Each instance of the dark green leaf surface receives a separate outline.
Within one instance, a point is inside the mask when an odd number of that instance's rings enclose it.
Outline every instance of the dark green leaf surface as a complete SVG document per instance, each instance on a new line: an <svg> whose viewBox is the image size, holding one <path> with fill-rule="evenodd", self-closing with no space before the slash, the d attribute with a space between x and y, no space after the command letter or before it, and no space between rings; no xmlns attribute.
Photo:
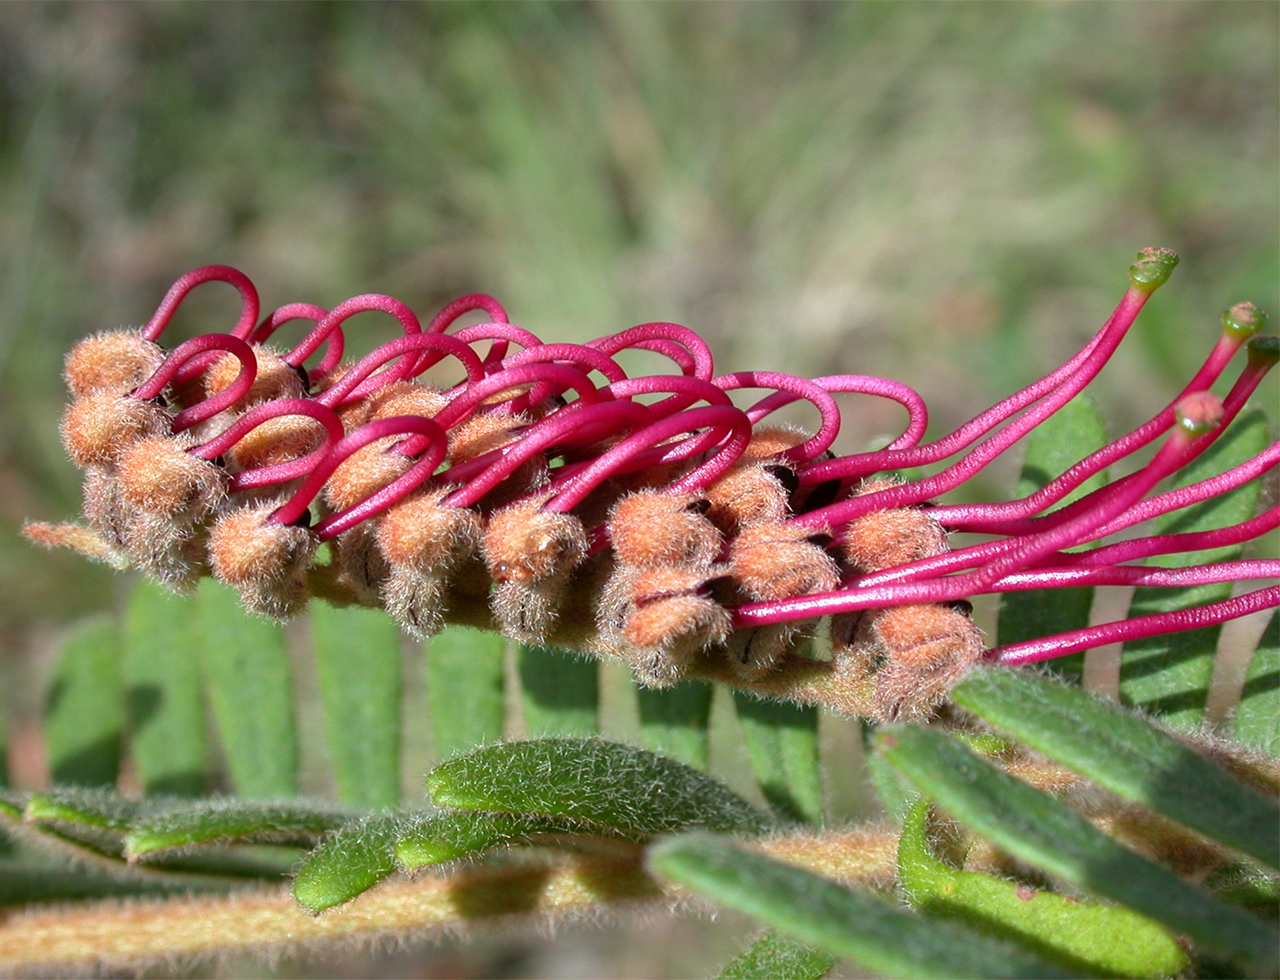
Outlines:
<svg viewBox="0 0 1280 980"><path fill-rule="evenodd" d="M382 813L346 825L327 838L303 860L296 872L293 889L295 899L304 909L319 912L352 899L395 872L395 843L406 820L404 814Z"/></svg>
<svg viewBox="0 0 1280 980"><path fill-rule="evenodd" d="M124 726L124 699L121 681L121 644L119 628L114 619L103 616L90 619L79 624L63 645L46 699L44 732L48 764L52 782L62 785L113 786L118 776Z"/></svg>
<svg viewBox="0 0 1280 980"><path fill-rule="evenodd" d="M1078 977L1012 944L980 935L954 923L924 919L893 907L880 899L744 849L723 838L692 834L661 842L650 849L649 864L654 870L728 907L753 916L788 935L891 977L982 978Z"/></svg>
<svg viewBox="0 0 1280 980"><path fill-rule="evenodd" d="M836 963L837 957L775 932L768 932L755 941L722 969L716 980L776 980L781 977L790 980L822 980Z"/></svg>
<svg viewBox="0 0 1280 980"><path fill-rule="evenodd" d="M526 736L530 738L557 736L589 736L598 732L599 667L596 660L582 657L563 651L521 646L519 650L519 670L522 688L522 702Z"/></svg>
<svg viewBox="0 0 1280 980"><path fill-rule="evenodd" d="M297 794L297 750L291 669L281 626L246 614L234 591L211 579L204 579L197 592L197 604L199 610L201 663L213 714L234 787L239 795L250 797L285 797Z"/></svg>
<svg viewBox="0 0 1280 980"><path fill-rule="evenodd" d="M757 780L766 799L777 812L788 818L816 825L822 823L824 804L818 745L818 710L813 707L759 699L743 692L734 691L734 699L741 730Z"/></svg>
<svg viewBox="0 0 1280 980"><path fill-rule="evenodd" d="M1221 624L1209 627L1127 642L1121 657L1120 692L1122 701L1158 715L1171 726L1194 728L1203 718ZM1203 455L1179 473L1172 486L1185 486L1229 469L1262 451L1268 444L1268 424L1262 411L1244 413ZM1151 534L1183 533L1214 529L1245 521L1254 515L1260 484L1256 481L1187 509L1164 515L1153 522ZM1129 611L1129 618L1225 600L1231 596L1231 582L1180 589L1138 588ZM1195 552L1195 563L1232 560L1240 556L1240 546ZM1150 557L1147 564L1172 567L1186 563L1186 555Z"/></svg>
<svg viewBox="0 0 1280 980"><path fill-rule="evenodd" d="M647 751L596 739L547 739L492 746L440 765L427 776L427 788L436 805L464 808L550 814L596 822L630 834L655 835L694 826L720 831L762 832L772 826L770 819L719 782L700 771Z"/></svg>
<svg viewBox="0 0 1280 980"><path fill-rule="evenodd" d="M1094 893L1122 903L1211 948L1244 958L1259 975L1272 975L1278 954L1277 937L1259 920L1189 884L1168 869L1126 849L1062 803L1009 776L945 735L919 728L894 726L880 730L876 747L925 794L955 818L1016 857Z"/></svg>
<svg viewBox="0 0 1280 980"><path fill-rule="evenodd" d="M409 871L543 835L579 835L583 834L619 836L606 828L556 816L533 814L474 811L462 811L437 814L415 820L409 828L402 830L395 846L396 859L402 867Z"/></svg>
<svg viewBox="0 0 1280 980"><path fill-rule="evenodd" d="M1080 394L1032 431L1027 439L1027 452L1014 498L1026 497L1043 487L1071 466L1105 444L1108 438L1103 417L1086 394ZM998 643L1004 645L1087 627L1094 592L1093 588L1070 588L1021 591L1002 594L1000 603ZM1047 668L1068 680L1078 682L1082 674L1084 654L1080 653L1047 661ZM1092 477L1065 498L1057 507L1061 507L1107 483L1106 471Z"/></svg>
<svg viewBox="0 0 1280 980"><path fill-rule="evenodd" d="M69 901L111 897L182 895L200 887L213 890L225 890L227 883L211 881L201 882L193 877L169 879L153 875L144 877L136 874L108 875L89 868L72 869L5 860L0 862L0 907L37 902Z"/></svg>
<svg viewBox="0 0 1280 980"><path fill-rule="evenodd" d="M984 874L956 870L934 856L929 843L927 820L929 804L922 799L913 806L905 822L899 848L899 878L913 908L925 914L954 918L976 929L1039 951L1040 955L1087 974L1124 977L1174 976L1186 969L1189 959L1170 933L1154 922L1124 907L1087 902L1031 888Z"/></svg>
<svg viewBox="0 0 1280 980"><path fill-rule="evenodd" d="M194 603L171 595L146 579L135 586L125 613L123 674L130 736L130 754L147 793L198 796L204 791L208 776L205 734L205 721L199 662L200 633Z"/></svg>
<svg viewBox="0 0 1280 980"><path fill-rule="evenodd" d="M125 853L131 860L167 850L200 844L238 842L268 842L310 847L321 834L335 829L352 820L352 815L336 810L332 806L301 801L248 801L221 798L183 806L133 823L125 837Z"/></svg>
<svg viewBox="0 0 1280 980"><path fill-rule="evenodd" d="M505 638L497 633L454 625L428 641L426 653L427 688L435 750L438 758L445 759L501 740L504 733L505 704L504 689L504 664Z"/></svg>
<svg viewBox="0 0 1280 980"><path fill-rule="evenodd" d="M993 668L975 672L952 691L956 702L1121 797L1141 804L1276 867L1280 867L1280 807L1237 781L1231 775L1140 718L1111 701L1036 677L1031 672Z"/></svg>
<svg viewBox="0 0 1280 980"><path fill-rule="evenodd" d="M397 805L401 795L400 771L402 666L399 629L383 611L356 607L338 608L322 603L311 603L309 618L326 734L340 800L351 807L374 808Z"/></svg>
<svg viewBox="0 0 1280 980"><path fill-rule="evenodd" d="M641 687L637 689L641 742L647 748L699 769L708 769L708 724L711 710L712 687L704 681L685 680L669 688L657 689Z"/></svg>
<svg viewBox="0 0 1280 980"><path fill-rule="evenodd" d="M1235 717L1235 735L1238 740L1273 755L1280 755L1280 615L1274 615L1263 633L1250 665Z"/></svg>

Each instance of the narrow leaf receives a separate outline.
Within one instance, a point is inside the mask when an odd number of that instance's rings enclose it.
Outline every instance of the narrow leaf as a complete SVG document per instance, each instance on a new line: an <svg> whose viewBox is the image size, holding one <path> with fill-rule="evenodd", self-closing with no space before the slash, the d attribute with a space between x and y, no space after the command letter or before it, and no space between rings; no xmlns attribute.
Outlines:
<svg viewBox="0 0 1280 980"><path fill-rule="evenodd" d="M308 613L323 709L325 729L339 797L347 805L359 808L396 806L401 796L400 765L402 672L399 629L383 611L356 607L340 608L313 602Z"/></svg>
<svg viewBox="0 0 1280 980"><path fill-rule="evenodd" d="M769 980L773 978L786 978L790 980L820 980L828 974L837 961L837 957L775 932L768 932L755 941L722 969L717 980Z"/></svg>
<svg viewBox="0 0 1280 980"><path fill-rule="evenodd" d="M592 821L632 834L661 834L693 826L719 831L763 832L772 826L770 819L709 775L662 756L629 746L593 739L547 739L491 746L440 765L427 776L427 788L436 805L464 808L551 814Z"/></svg>
<svg viewBox="0 0 1280 980"><path fill-rule="evenodd" d="M296 846L311 846L319 836L351 821L354 817L330 806L299 801L265 802L223 798L213 799L167 811L157 816L136 821L125 837L125 853L128 858L135 859L165 851L199 844L241 842L290 844Z"/></svg>
<svg viewBox="0 0 1280 980"><path fill-rule="evenodd" d="M554 736L588 736L598 732L598 662L563 651L521 646L519 650L519 669L523 694L522 699L526 736L530 738Z"/></svg>
<svg viewBox="0 0 1280 980"><path fill-rule="evenodd" d="M1077 462L1105 444L1107 435L1104 419L1087 395L1080 394L1030 433L1027 442L1027 452L1014 498L1025 497L1040 489ZM1006 593L1001 597L999 619L999 644L1008 644L1087 627L1094 593L1092 588L1034 590ZM1079 653L1049 661L1047 667L1067 680L1079 683L1083 668L1084 653ZM1063 506L1106 484L1108 476L1104 472L1095 475L1066 497L1058 506Z"/></svg>
<svg viewBox="0 0 1280 980"><path fill-rule="evenodd" d="M1085 973L1124 977L1174 976L1187 967L1188 957L1169 932L1147 918L1123 907L1081 901L977 873L957 870L940 861L930 850L927 821L929 804L922 799L913 806L905 822L899 848L900 881L913 908L924 914L954 918L975 928L1038 951L1040 955Z"/></svg>
<svg viewBox="0 0 1280 980"><path fill-rule="evenodd" d="M46 699L45 740L49 770L54 784L90 786L113 786L118 777L124 724L124 701L120 674L121 646L118 624L110 617L96 617L80 624L63 645Z"/></svg>
<svg viewBox="0 0 1280 980"><path fill-rule="evenodd" d="M504 688L504 654L506 641L499 633L453 625L429 641L426 652L427 690L436 755L442 760L501 740L504 732L505 705Z"/></svg>
<svg viewBox="0 0 1280 980"><path fill-rule="evenodd" d="M879 899L742 848L724 839L701 834L690 834L659 843L650 849L649 864L658 872L730 908L754 916L782 932L891 977L984 978L1076 977L1017 946L981 935L953 923L921 918L893 907Z"/></svg>
<svg viewBox="0 0 1280 980"><path fill-rule="evenodd" d="M1241 742L1254 746L1271 755L1280 755L1280 614L1272 617L1253 656L1235 715L1235 736Z"/></svg>
<svg viewBox="0 0 1280 980"><path fill-rule="evenodd" d="M708 728L713 691L708 683L695 680L687 680L665 689L642 688L637 689L641 740L644 747L699 769L708 769Z"/></svg>
<svg viewBox="0 0 1280 980"><path fill-rule="evenodd" d="M130 735L130 753L146 792L193 796L203 793L208 771L205 742L205 719L198 659L199 632L193 602L175 597L146 579L135 586L125 613L123 674Z"/></svg>
<svg viewBox="0 0 1280 980"><path fill-rule="evenodd" d="M923 793L960 821L1014 856L1099 895L1116 900L1212 948L1243 957L1255 969L1268 976L1280 952L1276 938L1261 921L1187 883L1166 868L1122 847L1064 804L1002 772L947 736L921 728L893 726L880 730L877 747Z"/></svg>
<svg viewBox="0 0 1280 980"><path fill-rule="evenodd" d="M381 813L347 824L328 837L304 859L297 869L293 888L295 900L305 909L318 912L343 903L357 896L395 872L395 842L405 821L404 814Z"/></svg>
<svg viewBox="0 0 1280 980"><path fill-rule="evenodd" d="M406 829L402 829L395 846L395 858L405 870L412 872L426 866L547 835L578 837L584 835L619 837L617 833L601 826L554 816L535 814L476 811L463 811L436 814L416 820Z"/></svg>
<svg viewBox="0 0 1280 980"><path fill-rule="evenodd" d="M1147 638L1126 643L1121 660L1120 692L1122 701L1158 715L1169 725L1184 728L1196 727L1203 718L1221 624L1201 629ZM1268 444L1267 419L1261 411L1244 414L1204 454L1179 473L1174 486L1185 486L1229 469L1262 451ZM1261 481L1254 482L1185 510L1165 514L1154 521L1151 534L1183 533L1214 529L1242 522L1254 515ZM1181 589L1138 588L1129 611L1130 617L1160 613L1229 599L1231 583L1220 583ZM1196 563L1232 560L1240 556L1242 548L1236 546L1195 553ZM1171 555L1148 558L1147 564L1173 567L1185 563L1185 556Z"/></svg>
<svg viewBox="0 0 1280 980"><path fill-rule="evenodd" d="M1119 796L1144 805L1187 826L1276 867L1280 867L1280 806L1238 782L1227 772L1142 719L1109 700L1039 678L1030 672L994 668L975 672L952 692L959 704Z"/></svg>
<svg viewBox="0 0 1280 980"><path fill-rule="evenodd" d="M93 869L57 867L6 860L0 862L0 907L40 902L68 901L112 897L180 895L189 893L202 884L190 877L172 880L156 876L102 874ZM225 890L227 883L208 881L203 884L206 889Z"/></svg>
<svg viewBox="0 0 1280 980"><path fill-rule="evenodd" d="M201 663L214 717L234 787L241 796L276 797L296 795L298 765L291 670L281 626L246 615L233 591L211 579L204 579L197 592L201 638Z"/></svg>
<svg viewBox="0 0 1280 980"><path fill-rule="evenodd" d="M757 780L766 799L779 814L791 819L816 825L822 823L824 802L818 751L818 713L815 707L803 707L781 702L761 700L743 692L734 691L734 699L741 730Z"/></svg>

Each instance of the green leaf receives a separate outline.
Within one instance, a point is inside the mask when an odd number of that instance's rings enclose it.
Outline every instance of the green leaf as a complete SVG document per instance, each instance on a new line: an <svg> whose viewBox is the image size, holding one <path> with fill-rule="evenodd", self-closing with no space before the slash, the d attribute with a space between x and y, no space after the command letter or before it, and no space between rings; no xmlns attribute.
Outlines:
<svg viewBox="0 0 1280 980"><path fill-rule="evenodd" d="M123 673L130 734L130 754L146 792L198 797L204 790L208 773L205 739L205 720L197 651L200 641L193 603L170 594L146 579L135 586L125 612Z"/></svg>
<svg viewBox="0 0 1280 980"><path fill-rule="evenodd" d="M313 602L308 613L323 709L326 734L340 800L351 807L374 808L397 805L402 794L400 773L402 666L399 628L383 611L356 607L339 608Z"/></svg>
<svg viewBox="0 0 1280 980"><path fill-rule="evenodd" d="M304 909L319 912L352 899L395 872L395 843L402 831L408 818L403 813L380 813L346 825L328 837L303 860L296 872L293 889L295 899Z"/></svg>
<svg viewBox="0 0 1280 980"><path fill-rule="evenodd" d="M984 978L1076 977L1017 946L981 935L953 923L922 918L900 910L875 897L739 847L727 840L702 834L690 834L659 843L650 849L649 864L654 870L730 908L757 917L770 926L807 943L891 977Z"/></svg>
<svg viewBox="0 0 1280 980"><path fill-rule="evenodd" d="M882 754L874 751L874 739L878 726L868 719L860 719L860 732L865 764L872 784L886 816L894 823L901 823L918 796L895 768L886 761Z"/></svg>
<svg viewBox="0 0 1280 980"><path fill-rule="evenodd" d="M1235 738L1272 755L1280 755L1280 615L1275 615L1264 632L1253 656L1235 715Z"/></svg>
<svg viewBox="0 0 1280 980"><path fill-rule="evenodd" d="M603 824L630 834L661 834L693 826L719 831L763 832L772 826L770 819L719 782L700 771L642 749L594 739L547 739L496 745L444 763L427 775L427 788L434 802L439 806L559 815Z"/></svg>
<svg viewBox="0 0 1280 980"><path fill-rule="evenodd" d="M518 663L523 695L522 700L526 735L531 738L554 736L587 736L595 734L599 728L598 715L598 661L564 651L520 646Z"/></svg>
<svg viewBox="0 0 1280 980"><path fill-rule="evenodd" d="M818 712L816 708L760 699L735 690L734 699L741 730L757 780L766 799L776 811L787 818L816 825L822 823L824 804L818 745Z"/></svg>
<svg viewBox="0 0 1280 980"><path fill-rule="evenodd" d="M1277 938L1261 921L1187 883L1166 868L1126 849L1060 802L1002 772L947 736L921 728L893 726L880 730L876 746L921 791L954 817L1010 854L1093 893L1118 901L1209 947L1244 958L1255 969L1268 976L1280 954Z"/></svg>
<svg viewBox="0 0 1280 980"><path fill-rule="evenodd" d="M133 823L125 837L125 855L132 860L165 851L201 844L238 842L277 843L310 847L320 835L350 822L354 817L327 805L296 801L248 801L220 798L180 807Z"/></svg>
<svg viewBox="0 0 1280 980"><path fill-rule="evenodd" d="M411 872L427 866L546 835L567 836L585 835L619 837L617 833L601 826L550 815L477 811L460 811L421 817L401 832L395 846L395 858L404 869Z"/></svg>
<svg viewBox="0 0 1280 980"><path fill-rule="evenodd" d="M201 638L201 663L214 717L234 786L239 795L254 797L284 797L296 795L298 763L291 670L281 626L246 614L234 591L213 580L204 579L197 592Z"/></svg>
<svg viewBox="0 0 1280 980"><path fill-rule="evenodd" d="M1123 977L1174 976L1189 964L1185 952L1165 929L1143 916L1123 907L1082 901L1004 881L985 874L957 870L940 861L931 851L928 835L928 803L922 799L913 806L905 822L899 846L899 878L913 908L924 914L955 918L980 931L1012 940L1080 972Z"/></svg>
<svg viewBox="0 0 1280 980"><path fill-rule="evenodd" d="M1014 497L1023 498L1035 492L1107 442L1105 421L1088 396L1082 393L1032 431L1027 440L1027 453ZM1002 594L1000 603L998 643L1003 645L1079 629L1087 626L1094 593L1092 588L1032 590ZM1048 669L1073 682L1079 682L1082 673L1084 654L1080 653L1048 661ZM1058 507L1063 506L1105 485L1107 478L1105 471L1095 475L1065 497Z"/></svg>
<svg viewBox="0 0 1280 980"><path fill-rule="evenodd" d="M69 901L111 897L185 895L196 889L223 891L229 886L225 882L210 880L202 882L190 876L168 878L152 875L144 877L136 874L114 875L83 867L73 869L16 861L0 861L0 907L39 902Z"/></svg>
<svg viewBox="0 0 1280 980"><path fill-rule="evenodd" d="M147 810L161 811L170 801L162 800L133 801L105 789L83 789L61 788L33 794L26 801L24 820L57 832L60 836L101 856L122 859L124 851L124 835L131 823Z"/></svg>
<svg viewBox="0 0 1280 980"><path fill-rule="evenodd" d="M64 643L46 699L45 716L45 744L51 778L56 785L113 786L118 778L124 723L124 700L121 681L121 645L118 625L113 618L96 617L80 624Z"/></svg>
<svg viewBox="0 0 1280 980"><path fill-rule="evenodd" d="M505 704L504 691L504 656L506 641L500 634L461 626L451 626L430 640L426 652L427 688L435 749L438 758L445 759L501 740L504 733Z"/></svg>
<svg viewBox="0 0 1280 980"><path fill-rule="evenodd" d="M8 724L3 705L0 701L0 787L5 787L9 783L7 758Z"/></svg>
<svg viewBox="0 0 1280 980"><path fill-rule="evenodd" d="M1031 672L992 668L975 672L951 692L956 702L1036 749L1123 798L1144 805L1187 826L1276 867L1280 867L1280 806L1238 782L1227 772L1114 702L1036 677Z"/></svg>
<svg viewBox="0 0 1280 980"><path fill-rule="evenodd" d="M644 747L699 769L707 769L709 762L708 722L710 717L713 689L705 681L685 680L669 688L659 689L640 687L637 691L641 740Z"/></svg>
<svg viewBox="0 0 1280 980"><path fill-rule="evenodd" d="M767 932L726 965L719 974L717 980L770 980L775 977L790 980L822 980L836 963L837 957L775 932Z"/></svg>
<svg viewBox="0 0 1280 980"><path fill-rule="evenodd" d="M1127 642L1121 657L1120 700L1161 716L1164 722L1183 729L1197 726L1203 719L1221 625ZM1181 487L1222 472L1241 463L1265 449L1269 442L1267 420L1261 411L1245 413L1204 454L1179 473L1172 486ZM1261 481L1256 481L1187 509L1160 516L1153 523L1151 534L1186 533L1224 527L1250 519L1255 511ZM1225 600L1231 596L1231 582L1180 589L1137 588L1128 614L1132 618ZM1197 564L1237 559L1243 550L1236 546L1194 553ZM1170 555L1148 558L1147 564L1175 567L1187 561L1184 555Z"/></svg>

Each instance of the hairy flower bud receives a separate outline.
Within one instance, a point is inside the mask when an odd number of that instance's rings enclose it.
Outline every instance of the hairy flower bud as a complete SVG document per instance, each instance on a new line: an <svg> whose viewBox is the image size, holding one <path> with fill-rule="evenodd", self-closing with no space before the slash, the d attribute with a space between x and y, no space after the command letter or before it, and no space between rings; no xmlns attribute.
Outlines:
<svg viewBox="0 0 1280 980"><path fill-rule="evenodd" d="M268 503L232 510L218 519L211 529L209 543L210 562L214 577L237 590L249 611L277 619L287 619L301 611L308 598L306 573L313 560L317 544L315 538L306 528L275 523L269 519L279 503Z"/></svg>
<svg viewBox="0 0 1280 980"><path fill-rule="evenodd" d="M222 467L187 452L192 440L160 436L139 440L123 453L118 464L118 473L121 499L131 508L152 515L190 523L210 515L225 496L228 478Z"/></svg>
<svg viewBox="0 0 1280 980"><path fill-rule="evenodd" d="M564 592L574 571L586 556L588 544L585 530L580 519L574 515L543 511L539 500L525 500L494 512L489 519L483 546L485 561L491 576L498 585L492 600L494 615L515 637L537 642L554 623L564 598Z"/></svg>
<svg viewBox="0 0 1280 980"><path fill-rule="evenodd" d="M717 559L723 545L719 532L704 515L708 506L706 501L691 494L671 494L654 491L641 491L624 497L613 505L609 515L608 531L616 559L624 565L640 568L657 568L667 566L706 565Z"/></svg>
<svg viewBox="0 0 1280 980"><path fill-rule="evenodd" d="M323 494L324 503L334 511L339 511L357 504L403 475L413 464L413 460L396 452L393 448L404 436L393 436L377 440L355 451L338 465L324 485Z"/></svg>
<svg viewBox="0 0 1280 980"><path fill-rule="evenodd" d="M253 383L248 392L236 405L241 410L275 399L304 397L306 393L304 383L298 371L284 360L282 356L269 348L253 345L257 369ZM240 375L243 366L235 356L225 355L216 359L200 377L201 396L192 400L198 401L212 397L232 385Z"/></svg>
<svg viewBox="0 0 1280 980"><path fill-rule="evenodd" d="M108 389L89 393L75 401L65 411L61 425L62 441L69 456L79 466L114 464L122 453L139 439L168 433L170 424L169 414L158 405Z"/></svg>
<svg viewBox="0 0 1280 980"><path fill-rule="evenodd" d="M815 536L810 528L782 523L755 524L743 530L732 544L730 555L731 575L754 601L774 601L795 596L835 590L839 583L839 573L835 562L822 545L829 540L824 534Z"/></svg>
<svg viewBox="0 0 1280 980"><path fill-rule="evenodd" d="M842 550L851 567L861 573L873 572L942 554L948 551L944 529L924 510L917 508L893 508L869 513L850 522L843 532ZM893 481L882 479L865 480L858 490L858 496L889 489L897 485Z"/></svg>
<svg viewBox="0 0 1280 980"><path fill-rule="evenodd" d="M776 465L751 463L735 465L702 492L711 505L706 517L728 537L736 536L745 527L764 522L782 522L789 514L789 492L783 481L783 476L791 471Z"/></svg>
<svg viewBox="0 0 1280 980"><path fill-rule="evenodd" d="M983 657L983 644L980 632L964 612L944 604L915 604L870 611L862 620L878 650L886 658L875 675L875 715L882 721L916 720L926 718L944 701L949 690Z"/></svg>
<svg viewBox="0 0 1280 980"><path fill-rule="evenodd" d="M164 351L156 344L143 338L135 331L122 330L99 333L80 341L67 356L64 363L64 378L71 395L76 399L95 391L110 390L125 392L133 390L154 374L164 360Z"/></svg>

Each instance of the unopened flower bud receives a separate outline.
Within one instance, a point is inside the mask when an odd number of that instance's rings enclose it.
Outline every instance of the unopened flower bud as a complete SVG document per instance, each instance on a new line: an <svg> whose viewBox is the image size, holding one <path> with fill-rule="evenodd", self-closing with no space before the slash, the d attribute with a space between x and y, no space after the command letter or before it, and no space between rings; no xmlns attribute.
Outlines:
<svg viewBox="0 0 1280 980"><path fill-rule="evenodd" d="M139 386L159 368L164 359L164 351L156 344L143 338L135 331L120 330L100 333L80 341L67 356L64 365L64 378L71 395L77 398L96 391L109 390L128 392Z"/></svg>
<svg viewBox="0 0 1280 980"><path fill-rule="evenodd" d="M588 541L581 520L574 515L543 511L538 500L526 500L494 512L489 520L484 539L484 558L490 574L498 586L491 599L495 617L517 638L538 642L557 619L572 574L586 556Z"/></svg>
<svg viewBox="0 0 1280 980"><path fill-rule="evenodd" d="M943 604L914 604L875 610L870 613L870 630L885 656L885 661L875 675L875 715L881 721L913 720L928 717L945 699L948 692L984 656L981 633L963 612Z"/></svg>
<svg viewBox="0 0 1280 980"><path fill-rule="evenodd" d="M221 467L189 453L190 440L160 436L139 440L123 453L118 464L118 472L121 498L133 509L158 517L193 522L212 514L226 494L227 475Z"/></svg>
<svg viewBox="0 0 1280 980"><path fill-rule="evenodd" d="M413 460L396 452L393 448L404 436L394 436L375 441L355 451L338 466L326 481L323 492L324 501L333 511L340 511L358 504L403 475L413 464Z"/></svg>
<svg viewBox="0 0 1280 980"><path fill-rule="evenodd" d="M788 516L789 492L783 481L783 475L791 471L777 466L772 467L765 464L739 464L732 468L703 491L711 506L707 518L728 537L736 536L744 527L763 522L780 522Z"/></svg>
<svg viewBox="0 0 1280 980"><path fill-rule="evenodd" d="M287 619L301 611L307 600L306 572L312 563L317 545L315 538L306 528L276 523L269 519L279 504L269 503L229 511L216 521L210 531L209 554L213 573L218 580L236 589L249 611L278 619Z"/></svg>
<svg viewBox="0 0 1280 980"><path fill-rule="evenodd" d="M858 572L865 573L877 571L945 553L948 549L944 530L926 511L916 508L891 508L866 514L849 523L843 532L842 549L850 565ZM883 479L864 480L857 493L862 495L892 488L896 483Z"/></svg>
<svg viewBox="0 0 1280 980"><path fill-rule="evenodd" d="M278 399L303 397L307 394L301 375L276 352L258 345L252 345L258 370L248 392L237 404L237 408L242 410L261 403ZM232 385L240 375L243 365L235 356L225 355L216 360L201 375L202 398L193 399L197 401L214 396Z"/></svg>
<svg viewBox="0 0 1280 980"><path fill-rule="evenodd" d="M484 533L484 526L480 515L469 508L446 506L441 502L448 491L435 490L416 494L397 503L380 516L377 525L377 540L382 553L392 565L409 567L422 571L449 568L480 549Z"/></svg>
<svg viewBox="0 0 1280 980"><path fill-rule="evenodd" d="M74 401L65 411L61 425L62 441L69 456L80 466L114 464L126 449L141 438L168 433L170 425L170 416L158 405L107 389L90 393Z"/></svg>
<svg viewBox="0 0 1280 980"><path fill-rule="evenodd" d="M654 491L641 491L624 497L613 506L609 514L608 531L616 559L622 564L639 568L709 564L718 557L723 544L720 534L704 514L708 507L706 501L691 494L671 494Z"/></svg>
<svg viewBox="0 0 1280 980"><path fill-rule="evenodd" d="M755 601L775 601L796 596L836 590L839 583L839 573L835 562L819 541L814 540L813 529L782 523L756 524L743 530L733 543L730 554L730 567L732 576Z"/></svg>
<svg viewBox="0 0 1280 980"><path fill-rule="evenodd" d="M309 417L298 415L288 415L266 420L248 432L225 452L230 468L236 471L245 471L296 460L324 445L327 433L322 425Z"/></svg>

